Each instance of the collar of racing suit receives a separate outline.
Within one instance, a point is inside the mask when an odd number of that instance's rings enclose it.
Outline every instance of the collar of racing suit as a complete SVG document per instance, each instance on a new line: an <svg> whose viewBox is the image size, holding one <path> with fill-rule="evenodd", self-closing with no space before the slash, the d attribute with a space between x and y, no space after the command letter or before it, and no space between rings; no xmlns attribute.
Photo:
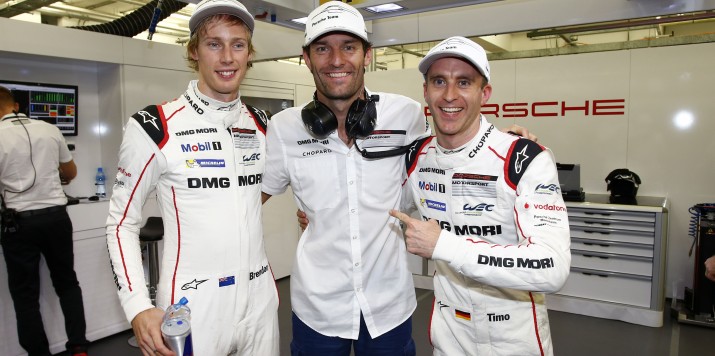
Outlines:
<svg viewBox="0 0 715 356"><path fill-rule="evenodd" d="M477 133L465 146L466 148L458 152L446 153L437 148L435 157L438 167L442 169L452 169L458 167L462 167L466 165L477 155L486 148L486 142L491 132L495 129L493 125L488 122L484 116L480 114L480 127Z"/></svg>
<svg viewBox="0 0 715 356"><path fill-rule="evenodd" d="M198 84L198 80L191 80L185 95L188 100L202 108L206 114L201 114L204 119L215 124L223 125L224 128L228 128L238 121L239 117L238 112L242 107L242 103L240 100L240 91L236 100L229 102L223 102L210 98L199 91L197 84Z"/></svg>

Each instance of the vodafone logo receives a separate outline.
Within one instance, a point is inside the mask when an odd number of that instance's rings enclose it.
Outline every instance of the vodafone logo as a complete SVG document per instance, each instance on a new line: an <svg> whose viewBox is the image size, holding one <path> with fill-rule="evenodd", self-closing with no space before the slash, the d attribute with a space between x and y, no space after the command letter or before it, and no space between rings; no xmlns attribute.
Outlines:
<svg viewBox="0 0 715 356"><path fill-rule="evenodd" d="M534 209L540 210L555 211L566 211L566 207L560 206L553 204L534 204L533 206L528 203L525 203L524 206L525 209L529 209L531 207Z"/></svg>

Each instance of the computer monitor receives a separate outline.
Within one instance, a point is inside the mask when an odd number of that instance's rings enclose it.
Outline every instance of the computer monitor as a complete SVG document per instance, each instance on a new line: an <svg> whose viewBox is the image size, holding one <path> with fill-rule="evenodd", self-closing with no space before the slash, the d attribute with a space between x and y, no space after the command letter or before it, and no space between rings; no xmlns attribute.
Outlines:
<svg viewBox="0 0 715 356"><path fill-rule="evenodd" d="M54 125L58 128L63 135L68 136L77 136L78 132L78 87L71 85L38 83L11 81L0 80L0 85L7 88L12 91L16 101L19 105L19 111L33 119L39 119Z"/></svg>
<svg viewBox="0 0 715 356"><path fill-rule="evenodd" d="M581 191L580 178L580 164L565 164L557 163L557 167L558 177L561 189L563 193L574 191Z"/></svg>

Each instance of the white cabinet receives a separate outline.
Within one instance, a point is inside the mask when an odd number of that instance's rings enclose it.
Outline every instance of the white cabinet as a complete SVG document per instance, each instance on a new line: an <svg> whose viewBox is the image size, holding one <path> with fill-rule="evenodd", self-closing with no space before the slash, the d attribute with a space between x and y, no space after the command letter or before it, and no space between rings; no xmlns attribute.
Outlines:
<svg viewBox="0 0 715 356"><path fill-rule="evenodd" d="M567 202L571 239L572 262L570 275L565 285L558 293L547 296L547 305L550 309L618 320L659 328L663 323L665 267L665 257L667 237L667 199L654 197L638 197L638 205L609 204L607 195L596 195L586 194L586 201L581 203Z"/></svg>

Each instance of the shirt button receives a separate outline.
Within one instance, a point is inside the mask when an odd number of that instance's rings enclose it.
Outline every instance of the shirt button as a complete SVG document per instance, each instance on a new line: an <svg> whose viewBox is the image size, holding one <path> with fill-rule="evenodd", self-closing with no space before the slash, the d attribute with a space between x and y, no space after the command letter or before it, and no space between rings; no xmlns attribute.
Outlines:
<svg viewBox="0 0 715 356"><path fill-rule="evenodd" d="M359 263L355 263L356 268L358 265L359 267Z"/></svg>
<svg viewBox="0 0 715 356"><path fill-rule="evenodd" d="M352 185L353 183L352 179L350 182L349 180L349 184Z"/></svg>
<svg viewBox="0 0 715 356"><path fill-rule="evenodd" d="M360 292L362 291L362 288L357 288L357 291Z"/></svg>
<svg viewBox="0 0 715 356"><path fill-rule="evenodd" d="M355 239L353 240L357 239L357 237L355 234L353 237L352 235L352 239Z"/></svg>
<svg viewBox="0 0 715 356"><path fill-rule="evenodd" d="M355 209L351 209L350 212L354 214L356 210Z"/></svg>

